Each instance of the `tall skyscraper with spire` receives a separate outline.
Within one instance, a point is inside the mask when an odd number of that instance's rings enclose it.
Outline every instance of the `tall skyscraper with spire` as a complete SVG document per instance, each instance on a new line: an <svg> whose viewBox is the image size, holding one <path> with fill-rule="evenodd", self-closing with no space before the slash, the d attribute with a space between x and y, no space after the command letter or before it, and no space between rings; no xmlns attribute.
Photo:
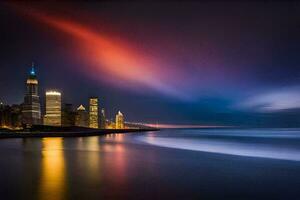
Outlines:
<svg viewBox="0 0 300 200"><path fill-rule="evenodd" d="M26 91L24 99L23 107L22 112L22 123L28 126L41 124L41 117L40 100L38 94L38 82L34 66L34 64L33 63L30 71L29 76L26 82Z"/></svg>

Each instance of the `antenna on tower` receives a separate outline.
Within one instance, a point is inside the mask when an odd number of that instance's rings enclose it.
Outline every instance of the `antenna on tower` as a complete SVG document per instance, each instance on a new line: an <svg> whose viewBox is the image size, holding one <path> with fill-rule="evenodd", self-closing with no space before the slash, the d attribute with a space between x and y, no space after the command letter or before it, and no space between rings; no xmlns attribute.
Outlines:
<svg viewBox="0 0 300 200"><path fill-rule="evenodd" d="M30 73L31 75L35 75L35 73L34 62L32 62L31 70Z"/></svg>

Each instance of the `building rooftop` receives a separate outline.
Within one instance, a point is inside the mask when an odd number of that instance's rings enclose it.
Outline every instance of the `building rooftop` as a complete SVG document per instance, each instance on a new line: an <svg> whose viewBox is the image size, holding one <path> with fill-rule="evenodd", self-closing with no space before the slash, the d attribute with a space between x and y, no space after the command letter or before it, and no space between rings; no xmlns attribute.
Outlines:
<svg viewBox="0 0 300 200"><path fill-rule="evenodd" d="M47 97L48 95L51 96L61 96L61 93L57 91L51 90L47 91L46 92Z"/></svg>
<svg viewBox="0 0 300 200"><path fill-rule="evenodd" d="M80 105L77 109L77 111L85 111L86 110L84 106L82 105Z"/></svg>

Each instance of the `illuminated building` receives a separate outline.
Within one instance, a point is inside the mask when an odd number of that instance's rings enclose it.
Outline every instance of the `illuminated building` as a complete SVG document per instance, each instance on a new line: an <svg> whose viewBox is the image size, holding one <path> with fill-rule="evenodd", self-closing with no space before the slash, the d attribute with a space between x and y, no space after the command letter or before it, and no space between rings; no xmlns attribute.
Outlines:
<svg viewBox="0 0 300 200"><path fill-rule="evenodd" d="M61 93L56 91L47 91L46 94L46 114L44 117L44 125L53 126L61 126Z"/></svg>
<svg viewBox="0 0 300 200"><path fill-rule="evenodd" d="M74 126L75 124L75 117L76 113L73 110L73 105L71 104L64 104L62 111L62 126Z"/></svg>
<svg viewBox="0 0 300 200"><path fill-rule="evenodd" d="M39 124L41 123L41 117L40 100L38 94L38 82L35 71L33 64L28 78L26 82L26 93L24 99L23 107L22 112L22 123L28 126Z"/></svg>
<svg viewBox="0 0 300 200"><path fill-rule="evenodd" d="M98 98L96 97L91 97L89 100L89 127L92 128L98 128Z"/></svg>
<svg viewBox="0 0 300 200"><path fill-rule="evenodd" d="M123 114L119 111L117 115L116 114L116 119L115 123L116 129L124 129L124 118Z"/></svg>
<svg viewBox="0 0 300 200"><path fill-rule="evenodd" d="M88 121L89 121L88 118L88 114L84 106L82 105L80 105L77 109L76 113L75 122L75 126L83 127L87 127L89 126Z"/></svg>
<svg viewBox="0 0 300 200"><path fill-rule="evenodd" d="M115 123L113 120L107 120L106 123L106 128L109 129L115 129L116 128Z"/></svg>
<svg viewBox="0 0 300 200"><path fill-rule="evenodd" d="M106 123L105 110L103 109L101 109L101 114L100 123L100 127L101 129L105 129L106 127Z"/></svg>

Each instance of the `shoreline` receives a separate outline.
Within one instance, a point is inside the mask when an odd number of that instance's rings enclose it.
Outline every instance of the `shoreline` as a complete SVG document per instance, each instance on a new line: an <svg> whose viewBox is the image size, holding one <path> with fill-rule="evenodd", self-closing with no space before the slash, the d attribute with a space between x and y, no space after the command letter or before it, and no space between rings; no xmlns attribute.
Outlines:
<svg viewBox="0 0 300 200"><path fill-rule="evenodd" d="M160 131L158 130L160 129L101 129L97 130L93 130L77 131L73 131L55 132L57 131L49 132L33 132L27 131L29 132L0 132L0 139L13 138L34 138L55 137L81 137L96 136L100 136L108 134L126 133L135 132Z"/></svg>

